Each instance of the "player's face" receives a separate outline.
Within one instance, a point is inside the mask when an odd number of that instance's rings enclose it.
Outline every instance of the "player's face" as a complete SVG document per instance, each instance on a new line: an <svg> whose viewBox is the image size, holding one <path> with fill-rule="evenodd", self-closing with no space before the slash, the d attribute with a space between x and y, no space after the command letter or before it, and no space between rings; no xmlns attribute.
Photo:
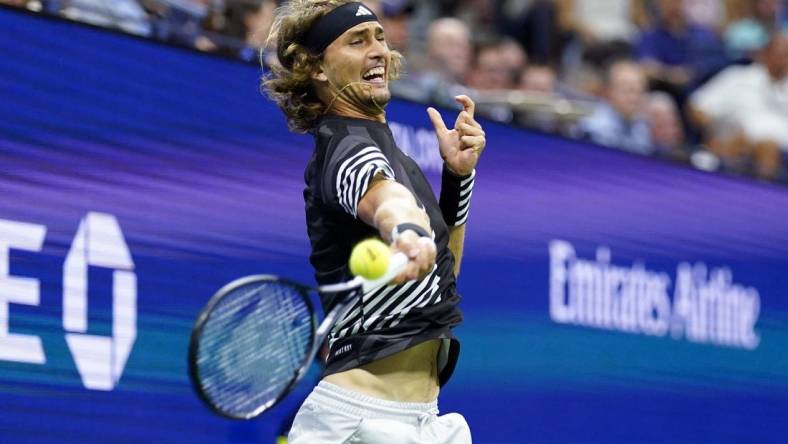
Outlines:
<svg viewBox="0 0 788 444"><path fill-rule="evenodd" d="M349 106L365 114L378 116L391 97L388 85L388 74L391 56L381 25L377 22L367 22L355 26L344 33L326 49L322 68L329 82L328 89L332 98L340 90L335 105Z"/></svg>

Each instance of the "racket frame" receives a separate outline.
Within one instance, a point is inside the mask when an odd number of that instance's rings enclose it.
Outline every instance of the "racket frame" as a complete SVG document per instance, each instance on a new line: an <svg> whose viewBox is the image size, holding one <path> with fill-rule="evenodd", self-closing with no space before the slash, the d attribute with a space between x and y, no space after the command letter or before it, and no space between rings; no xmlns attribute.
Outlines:
<svg viewBox="0 0 788 444"><path fill-rule="evenodd" d="M314 307L309 297L309 293L315 290L296 282L273 275L260 274L247 276L230 282L222 287L211 297L209 301L199 314L191 331L188 355L188 368L191 384L201 400L214 412L226 418L241 420L247 420L255 417L277 404L293 390L313 361L316 350L320 345L316 343L317 319ZM311 352L304 355L298 369L285 388L276 398L259 406L249 414L243 415L235 415L218 408L203 389L197 361L201 336L206 323L216 306L230 294L239 288L257 282L267 282L287 285L295 290L304 301L311 318L310 341L307 348Z"/></svg>
<svg viewBox="0 0 788 444"><path fill-rule="evenodd" d="M408 261L407 256L401 252L392 254L387 272L377 279L372 280L356 277L346 282L324 285L314 288L274 275L263 274L246 276L232 281L219 289L209 300L198 316L191 333L188 355L189 376L193 387L199 397L212 411L224 417L239 420L248 420L260 415L277 404L290 393L306 373L328 334L338 320L345 316L362 297L366 293L389 283L391 279L403 270ZM300 365L286 386L276 398L261 405L246 415L236 415L223 411L215 405L203 390L197 364L200 338L205 324L216 306L228 295L240 287L258 281L285 284L296 290L303 299L311 315L311 327L310 343ZM339 300L331 310L324 314L324 318L318 326L316 312L309 296L312 291L320 294L349 292L343 299Z"/></svg>

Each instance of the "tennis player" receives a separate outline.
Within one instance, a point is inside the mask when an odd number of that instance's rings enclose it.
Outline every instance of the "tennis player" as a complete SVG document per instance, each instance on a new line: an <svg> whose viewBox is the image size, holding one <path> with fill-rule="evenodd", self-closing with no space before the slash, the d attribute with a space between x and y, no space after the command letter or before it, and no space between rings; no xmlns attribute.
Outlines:
<svg viewBox="0 0 788 444"><path fill-rule="evenodd" d="M403 56L387 47L384 31L374 13L361 3L338 0L291 0L277 10L268 46L276 48L280 64L264 80L264 89L283 111L292 130L311 133L315 139L315 151L305 170L305 204L308 233L312 247L311 259L320 285L351 279L347 263L353 245L364 239L377 235L410 258L405 270L390 285L366 294L330 334L325 376L301 406L289 435L290 444L341 443L389 444L394 443L471 443L470 429L462 416L455 413L438 416L437 399L440 387L449 380L458 358L459 344L451 329L462 321L455 281L458 272L477 161L485 145L485 134L474 118L474 103L466 96L456 97L463 108L450 130L433 107L427 110L436 132L444 167L439 201L416 163L397 148L386 120L385 107L391 96L387 84L398 77ZM327 311L336 301L325 296L322 302Z"/></svg>

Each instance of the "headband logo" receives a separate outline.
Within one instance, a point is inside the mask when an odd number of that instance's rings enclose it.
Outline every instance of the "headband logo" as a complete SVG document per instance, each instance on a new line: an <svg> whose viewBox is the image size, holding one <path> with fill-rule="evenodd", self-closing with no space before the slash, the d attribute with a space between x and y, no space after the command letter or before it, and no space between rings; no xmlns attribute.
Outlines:
<svg viewBox="0 0 788 444"><path fill-rule="evenodd" d="M373 15L371 11L370 11L362 5L360 5L356 13L356 16Z"/></svg>
<svg viewBox="0 0 788 444"><path fill-rule="evenodd" d="M307 48L311 53L317 55L323 53L329 45L345 32L353 27L362 23L377 21L376 15L367 7L357 2L348 2L332 10L316 20L309 30L307 30L301 38L301 44Z"/></svg>

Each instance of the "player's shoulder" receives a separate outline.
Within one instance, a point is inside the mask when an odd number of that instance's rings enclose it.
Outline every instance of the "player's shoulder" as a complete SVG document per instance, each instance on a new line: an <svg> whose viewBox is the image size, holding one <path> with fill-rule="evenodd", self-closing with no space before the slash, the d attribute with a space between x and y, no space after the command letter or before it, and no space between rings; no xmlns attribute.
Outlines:
<svg viewBox="0 0 788 444"><path fill-rule="evenodd" d="M322 125L318 130L317 147L323 152L327 161L343 159L356 153L371 149L376 151L380 151L379 145L370 134L362 131L355 131L345 126L330 124Z"/></svg>
<svg viewBox="0 0 788 444"><path fill-rule="evenodd" d="M372 142L372 135L375 131L375 127L372 122L364 119L356 119L347 117L335 116L327 116L322 119L318 125L318 133L323 137L328 137L332 139L343 139L348 137L357 138L365 138Z"/></svg>
<svg viewBox="0 0 788 444"><path fill-rule="evenodd" d="M380 133L381 127L387 124L364 119L336 116L325 116L318 124L316 130L319 138L337 144L341 143L345 144L354 142L363 143L367 145L377 145L374 135Z"/></svg>

